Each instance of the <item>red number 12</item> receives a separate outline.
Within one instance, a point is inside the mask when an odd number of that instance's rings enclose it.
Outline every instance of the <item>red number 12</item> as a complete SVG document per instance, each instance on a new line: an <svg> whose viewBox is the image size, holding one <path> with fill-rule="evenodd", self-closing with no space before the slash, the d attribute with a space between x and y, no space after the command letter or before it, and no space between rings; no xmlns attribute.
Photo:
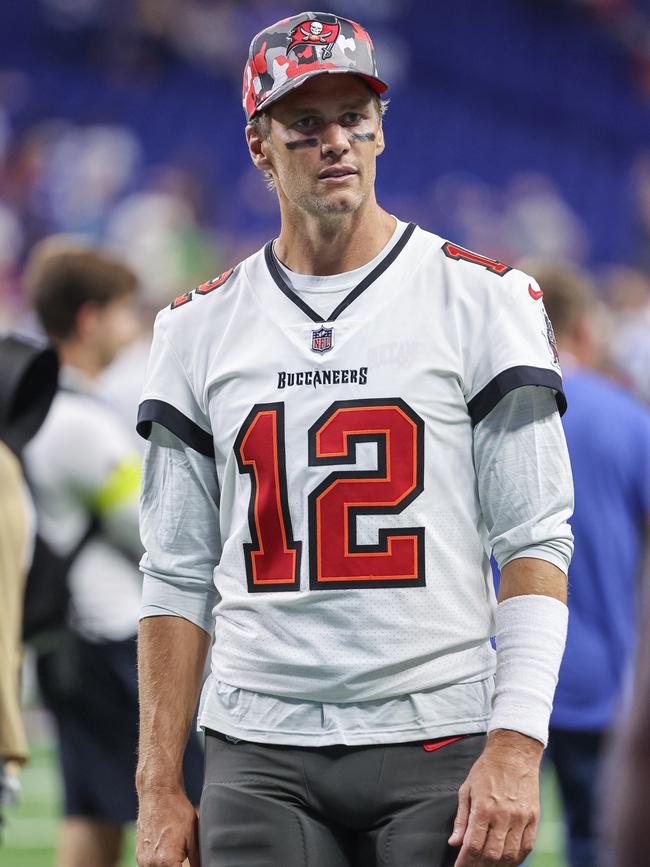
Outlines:
<svg viewBox="0 0 650 867"><path fill-rule="evenodd" d="M379 529L377 544L358 544L356 520L359 515L399 514L423 491L424 427L422 420L402 399L341 401L333 403L308 431L308 460L310 466L356 465L356 444L368 442L377 444L377 470L361 471L355 469L330 473L309 495L310 589L347 588L412 587L425 585L424 550L424 527ZM294 541L288 505L284 434L284 403L255 405L239 431L234 447L239 470L251 477L249 521L252 542L244 545L249 592L299 590L301 541Z"/></svg>

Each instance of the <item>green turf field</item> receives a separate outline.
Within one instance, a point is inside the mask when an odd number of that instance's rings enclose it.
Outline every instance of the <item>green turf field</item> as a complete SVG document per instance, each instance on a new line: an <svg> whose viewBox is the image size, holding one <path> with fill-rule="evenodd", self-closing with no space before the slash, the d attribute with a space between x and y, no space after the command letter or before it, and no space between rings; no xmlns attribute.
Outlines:
<svg viewBox="0 0 650 867"><path fill-rule="evenodd" d="M0 867L52 867L54 862L53 847L56 833L59 793L56 760L50 745L44 744L32 749L32 762L22 773L23 798L20 806L8 811L4 842L0 850ZM567 867L561 853L561 828L558 802L553 780L550 774L545 774L543 780L543 814L536 852L529 867ZM135 867L132 833L120 867Z"/></svg>
<svg viewBox="0 0 650 867"><path fill-rule="evenodd" d="M54 863L54 842L56 838L59 803L59 784L56 757L48 742L31 748L31 763L21 773L22 800L20 805L6 811L6 825L3 836L3 844L0 848L0 867L51 867ZM128 846L121 863L121 867L135 867L133 835L129 834Z"/></svg>

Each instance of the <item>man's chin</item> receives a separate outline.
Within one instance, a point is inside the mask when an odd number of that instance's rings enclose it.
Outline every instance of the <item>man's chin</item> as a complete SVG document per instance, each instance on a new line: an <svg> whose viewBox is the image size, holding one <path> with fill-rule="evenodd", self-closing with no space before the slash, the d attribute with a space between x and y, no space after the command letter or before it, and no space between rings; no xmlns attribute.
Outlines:
<svg viewBox="0 0 650 867"><path fill-rule="evenodd" d="M315 214L334 216L350 214L356 212L362 204L362 199L359 195L345 194L338 193L337 195L324 196L316 197L310 201L310 205L309 210Z"/></svg>

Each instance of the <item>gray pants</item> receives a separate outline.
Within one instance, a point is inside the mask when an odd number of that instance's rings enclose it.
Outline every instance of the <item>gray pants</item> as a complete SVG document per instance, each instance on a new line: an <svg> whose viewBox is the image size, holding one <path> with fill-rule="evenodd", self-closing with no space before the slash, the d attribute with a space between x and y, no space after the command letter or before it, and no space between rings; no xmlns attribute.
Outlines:
<svg viewBox="0 0 650 867"><path fill-rule="evenodd" d="M457 807L457 791L483 748L485 736L470 736L428 753L420 742L378 746L309 748L228 742L221 735L206 734L206 773L200 809L199 830L202 867L417 867L452 867L459 851L447 845Z"/></svg>

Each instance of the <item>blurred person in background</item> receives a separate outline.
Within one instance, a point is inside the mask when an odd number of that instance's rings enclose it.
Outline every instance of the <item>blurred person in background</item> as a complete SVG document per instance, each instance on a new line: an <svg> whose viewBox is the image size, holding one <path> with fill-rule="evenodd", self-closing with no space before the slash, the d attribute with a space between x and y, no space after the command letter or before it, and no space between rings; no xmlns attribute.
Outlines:
<svg viewBox="0 0 650 867"><path fill-rule="evenodd" d="M135 430L139 402L142 391L154 320L161 307L177 294L177 287L201 281L206 273L215 273L220 264L216 239L201 228L198 218L198 205L189 173L168 167L157 176L150 189L134 193L122 201L111 213L106 229L106 244L126 261L138 277L139 287L138 306L142 326L140 335L103 373L98 382L98 393L117 409L131 432L139 452L144 451L144 443Z"/></svg>
<svg viewBox="0 0 650 867"><path fill-rule="evenodd" d="M21 717L19 699L19 673L21 662L21 638L23 594L29 543L29 515L19 461L6 445L0 440L0 829L2 824L3 808L12 802L15 785L14 765L23 765L27 759L27 745Z"/></svg>
<svg viewBox="0 0 650 867"><path fill-rule="evenodd" d="M2 375L0 382L0 827L4 808L15 800L18 790L16 768L27 761L27 745L20 709L19 674L22 660L21 641L24 584L33 546L34 525L32 504L23 477L20 460L23 449L45 419L57 387L58 361L52 349L13 335L0 336L0 368Z"/></svg>
<svg viewBox="0 0 650 867"><path fill-rule="evenodd" d="M648 783L650 779L650 606L647 595L650 590L650 583L645 584L644 615L637 657L637 664L632 691L633 699L628 716L617 732L612 750L612 758L607 770L607 781L611 786L612 795L605 814L608 841L611 846L613 867L646 867L650 850L650 799L648 795Z"/></svg>
<svg viewBox="0 0 650 867"><path fill-rule="evenodd" d="M605 272L604 281L608 303L612 311L612 324L611 347L612 357L620 373L644 402L650 404L650 281L647 274L642 270L628 266L619 265L611 267Z"/></svg>
<svg viewBox="0 0 650 867"><path fill-rule="evenodd" d="M623 692L636 644L641 579L650 528L650 411L627 390L595 370L601 364L601 346L595 312L596 304L594 289L588 277L570 266L528 265L544 292L544 302L556 334L564 376L565 389L571 409L563 421L573 472L576 505L571 523L576 543L569 575L569 624L567 644L554 701L547 754L556 770L566 815L568 855L572 867L595 867L599 863L598 798L607 739L621 711Z"/></svg>
<svg viewBox="0 0 650 867"><path fill-rule="evenodd" d="M69 628L66 639L38 658L38 680L44 703L53 714L58 734L65 800L57 863L62 867L112 867L119 862L124 825L137 817L134 783L137 737L136 632L141 589L137 563L142 551L138 528L139 456L120 417L94 394L98 376L139 331L134 307L138 286L133 272L120 260L98 249L76 245L66 238L51 238L36 246L26 266L25 285L44 330L57 346L62 364L60 389L47 421L24 454L37 511L39 533L57 556L73 558L67 575L71 594ZM197 742L192 740L187 781L197 803L201 780L201 755Z"/></svg>

